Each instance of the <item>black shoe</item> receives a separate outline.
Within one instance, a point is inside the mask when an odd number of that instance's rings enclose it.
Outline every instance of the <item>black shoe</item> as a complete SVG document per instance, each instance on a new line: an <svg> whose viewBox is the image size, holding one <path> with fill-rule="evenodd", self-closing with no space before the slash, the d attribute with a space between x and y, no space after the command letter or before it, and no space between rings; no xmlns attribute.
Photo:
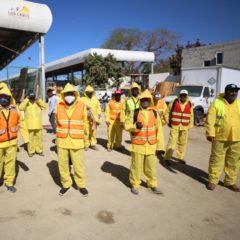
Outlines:
<svg viewBox="0 0 240 240"><path fill-rule="evenodd" d="M138 195L139 194L139 190L136 188L132 187L131 190L131 191L134 195Z"/></svg>
<svg viewBox="0 0 240 240"><path fill-rule="evenodd" d="M165 165L167 166L171 166L171 161L169 160L164 160Z"/></svg>
<svg viewBox="0 0 240 240"><path fill-rule="evenodd" d="M89 196L88 195L88 192L86 188L80 188L79 190L81 194L85 197Z"/></svg>
<svg viewBox="0 0 240 240"><path fill-rule="evenodd" d="M179 159L178 158L178 162L182 164L186 164L186 161Z"/></svg>
<svg viewBox="0 0 240 240"><path fill-rule="evenodd" d="M41 152L39 153L38 154L38 155L43 156L45 155L43 154L45 153Z"/></svg>
<svg viewBox="0 0 240 240"><path fill-rule="evenodd" d="M9 186L5 185L6 190L12 192L12 193L16 193L17 189L13 186Z"/></svg>
<svg viewBox="0 0 240 240"><path fill-rule="evenodd" d="M161 194L162 195L163 194L161 190L156 187L151 187L153 188L149 188L149 191L152 193L157 194Z"/></svg>
<svg viewBox="0 0 240 240"><path fill-rule="evenodd" d="M59 195L62 196L66 194L66 192L71 188L61 188L59 192Z"/></svg>

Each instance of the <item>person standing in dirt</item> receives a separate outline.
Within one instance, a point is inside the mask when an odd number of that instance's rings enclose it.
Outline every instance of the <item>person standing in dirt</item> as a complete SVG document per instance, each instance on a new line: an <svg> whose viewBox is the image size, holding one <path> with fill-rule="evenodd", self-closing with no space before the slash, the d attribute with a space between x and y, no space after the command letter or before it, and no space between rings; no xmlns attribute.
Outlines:
<svg viewBox="0 0 240 240"><path fill-rule="evenodd" d="M236 84L230 84L225 87L225 92L219 95L215 101L211 105L208 111L207 116L207 127L206 136L208 141L212 143L212 148L210 157L209 162L209 177L207 186L207 189L213 191L218 183L223 170L224 169L225 174L224 185L231 190L236 192L240 192L240 188L237 184L237 177L239 173L240 159L240 100L236 98L240 89Z"/></svg>

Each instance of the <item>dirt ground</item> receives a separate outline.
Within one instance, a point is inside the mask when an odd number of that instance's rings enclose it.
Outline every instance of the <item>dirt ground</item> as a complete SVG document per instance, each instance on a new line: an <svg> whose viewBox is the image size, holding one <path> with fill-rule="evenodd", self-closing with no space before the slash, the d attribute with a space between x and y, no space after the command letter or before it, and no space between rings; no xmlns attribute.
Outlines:
<svg viewBox="0 0 240 240"><path fill-rule="evenodd" d="M178 163L174 163L171 171L163 166L160 160L157 165L159 186L163 192L163 196L155 195L148 192L144 184L141 188L138 196L131 194L128 180L130 160L128 149L129 145L129 134L125 132L123 144L127 148L122 152L114 151L110 153L106 151L107 133L106 125L102 123L97 134L99 151L90 150L85 153L85 165L89 195L86 199L73 187L66 196L60 197L58 193L60 185L55 148L53 140L54 136L43 129L43 139L45 151L45 157L36 156L29 158L20 139L17 160L17 176L16 181L17 193L6 192L3 185L0 188L0 240L40 239L47 240L53 239L62 240L71 240L75 239L88 240L100 239L109 240L123 239L152 240L160 239L167 240L195 239L210 240L238 240L240 235L240 193L235 193L224 187L219 185L213 193L205 189L207 177L208 160L211 146L205 139L204 134L205 128L195 128L191 130L188 144L186 157L187 165L184 166ZM47 111L44 111L44 123L47 124ZM168 131L166 127L166 143L168 136Z"/></svg>

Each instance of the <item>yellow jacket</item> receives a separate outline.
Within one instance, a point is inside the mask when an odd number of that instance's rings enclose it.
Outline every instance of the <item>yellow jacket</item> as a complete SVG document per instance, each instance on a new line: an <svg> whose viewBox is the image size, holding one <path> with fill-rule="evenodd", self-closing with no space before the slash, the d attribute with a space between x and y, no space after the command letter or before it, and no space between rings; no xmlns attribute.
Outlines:
<svg viewBox="0 0 240 240"><path fill-rule="evenodd" d="M19 115L19 119L18 126L24 142L27 143L29 142L29 137L27 129L24 121L20 114L19 110L15 104L15 101L10 91L7 87L2 87L4 88L0 89L0 94L4 94L9 96L11 97L10 104L15 106ZM9 141L4 142L0 142L0 148L6 148L11 146L16 145L18 144L18 140L17 138ZM9 114L9 110L0 106L1 108L1 110L6 117L7 118Z"/></svg>
<svg viewBox="0 0 240 240"><path fill-rule="evenodd" d="M27 129L31 130L36 129L42 129L42 110L46 109L47 108L47 104L40 99L35 100L33 103L28 99L30 98L25 98L23 102L19 105L19 110L24 111L24 118L27 128Z"/></svg>
<svg viewBox="0 0 240 240"><path fill-rule="evenodd" d="M69 136L65 137L67 138L57 138L56 141L57 146L62 148L69 149L77 149L84 148L84 139L74 139ZM66 108L66 112L70 118L76 106L76 102L79 101L79 93L70 83L66 84L66 85L61 93L59 103L64 102L64 93L69 92L74 92L76 99L75 103L73 105L69 106L68 107L65 103ZM83 112L84 117L83 121L84 121L85 128L84 130L86 134L87 128L87 111L85 106L84 108L84 114ZM57 113L57 108L56 106L55 113ZM57 122L57 118L56 116L56 120Z"/></svg>
<svg viewBox="0 0 240 240"><path fill-rule="evenodd" d="M148 155L155 154L158 146L161 140L162 141L163 141L163 137L162 124L161 120L158 114L157 115L156 123L156 127L158 130L157 139L159 142L159 143L153 144L149 144L148 142L143 145L131 144L129 150L132 152L136 152L140 154ZM143 114L143 116L146 121L147 124L150 116L151 107L152 109L153 105L153 102L152 97L149 91L147 90L140 95L140 99L143 98L150 98L151 100L151 104L149 108L145 109L140 108L139 114ZM125 129L130 132L135 132L139 131L136 127L136 123L134 123L134 112L130 112L132 113L128 115L125 124Z"/></svg>
<svg viewBox="0 0 240 240"><path fill-rule="evenodd" d="M240 113L238 109L237 101L240 101L240 100L235 100L234 103L230 104L223 98L223 94L218 95L218 99L222 100L224 104L224 118L222 122L218 132L215 131L215 127L214 127L216 120L216 112L215 103L213 102L209 108L207 115L207 121L206 136L210 136L215 137L216 140L223 141L240 141Z"/></svg>
<svg viewBox="0 0 240 240"><path fill-rule="evenodd" d="M101 110L101 106L99 101L95 95L94 94L95 91L94 90L90 85L88 85L85 90L84 93L85 96L80 99L86 106L88 108L90 108L93 114L94 118L98 124L100 122ZM93 96L91 98L87 97L86 92L93 92Z"/></svg>
<svg viewBox="0 0 240 240"><path fill-rule="evenodd" d="M111 120L110 117L110 109L109 105L110 101L115 101L116 104L118 105L123 104L123 108L121 109L120 118L120 123L124 123L125 121L125 100L121 99L121 101L120 102L116 102L115 100L110 100L106 107L105 114L105 118L106 122L110 122L111 123L115 121L113 120Z"/></svg>
<svg viewBox="0 0 240 240"><path fill-rule="evenodd" d="M172 125L171 128L179 130L187 130L194 127L194 118L193 109L193 105L191 105L191 113L190 122L188 126L184 126L180 123L179 125ZM169 116L170 112L172 108L173 104L174 101L173 101L171 102L170 102L167 109L164 114L164 120L168 125L170 121ZM183 111L186 105L189 100L189 99L188 97L185 103L181 103L181 100L180 102L180 106L182 110Z"/></svg>

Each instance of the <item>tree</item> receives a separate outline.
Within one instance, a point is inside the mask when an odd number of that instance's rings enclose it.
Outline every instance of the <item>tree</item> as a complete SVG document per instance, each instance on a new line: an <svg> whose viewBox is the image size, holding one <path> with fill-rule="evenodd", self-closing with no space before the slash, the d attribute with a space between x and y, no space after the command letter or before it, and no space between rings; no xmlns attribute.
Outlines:
<svg viewBox="0 0 240 240"><path fill-rule="evenodd" d="M113 49L128 50L132 50L147 51L154 52L156 64L161 60L162 55L168 56L173 52L177 42L180 38L176 32L170 30L164 29L158 29L151 31L141 31L136 28L118 28L113 30L110 36L102 46L104 48ZM125 62L124 65L125 73L139 73L144 71L144 68L146 71L146 63L141 63Z"/></svg>
<svg viewBox="0 0 240 240"><path fill-rule="evenodd" d="M118 88L120 86L121 82L120 78L123 76L123 72L122 68L115 58L110 54L105 57L104 57L95 53L93 55L89 54L89 55L85 60L84 64L85 74L83 79L83 83L86 85L90 84L91 85L105 88L108 84L112 87L116 87Z"/></svg>

